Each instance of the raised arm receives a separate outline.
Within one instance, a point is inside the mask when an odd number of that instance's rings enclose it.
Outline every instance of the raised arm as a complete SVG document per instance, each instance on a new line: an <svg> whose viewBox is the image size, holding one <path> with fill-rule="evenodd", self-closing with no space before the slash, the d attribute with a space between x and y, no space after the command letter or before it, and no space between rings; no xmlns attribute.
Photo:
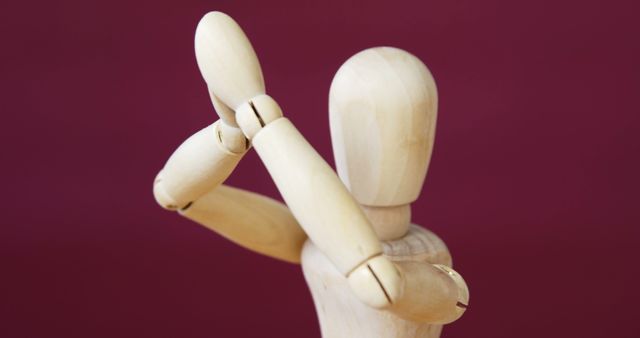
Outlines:
<svg viewBox="0 0 640 338"><path fill-rule="evenodd" d="M278 104L269 96L265 94L260 67L254 51L246 36L234 20L221 12L212 12L205 15L196 29L196 55L201 72L210 89L223 104L236 112L235 121L252 143L290 209L311 240L322 250L334 265L348 280L358 298L374 307L388 307L399 297L402 291L402 279L396 267L382 255L382 247L363 212L332 169L309 144L288 119L284 118Z"/></svg>
<svg viewBox="0 0 640 338"><path fill-rule="evenodd" d="M297 263L300 259L300 252L306 236L286 206L272 199L247 191L219 185L228 178L248 149L251 144L235 125L234 114L210 92L214 107L221 117L218 121L194 134L181 144L171 156L154 181L154 194L157 201L164 208L177 211L184 216L218 233L232 241L253 251L286 261Z"/></svg>

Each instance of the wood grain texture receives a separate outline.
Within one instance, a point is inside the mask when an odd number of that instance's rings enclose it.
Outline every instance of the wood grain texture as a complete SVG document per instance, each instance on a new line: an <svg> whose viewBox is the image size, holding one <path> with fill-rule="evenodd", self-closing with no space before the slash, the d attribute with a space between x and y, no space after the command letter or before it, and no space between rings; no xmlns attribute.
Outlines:
<svg viewBox="0 0 640 338"><path fill-rule="evenodd" d="M303 272L313 298L320 324L323 338L359 337L392 338L412 338L416 337L435 338L440 336L442 325L428 323L400 316L391 309L382 310L369 307L356 298L350 288L347 281L333 266L322 252L311 242L307 241L303 249L302 258ZM406 236L399 240L383 242L384 255L402 268L408 266L412 268L416 265L429 266L433 263L440 264L451 264L451 257L443 241L430 231L414 225ZM405 290L405 294L416 294L411 290ZM408 274L413 274L413 270L407 270ZM409 285L410 289L415 286Z"/></svg>
<svg viewBox="0 0 640 338"><path fill-rule="evenodd" d="M365 50L353 56L340 67L332 82L329 97L329 111L332 142L338 174L359 203L370 206L391 206L407 204L415 200L420 193L429 163L434 141L437 110L437 92L435 83L428 69L418 58L400 49L388 47L379 47Z"/></svg>
<svg viewBox="0 0 640 338"><path fill-rule="evenodd" d="M210 89L214 105L229 107L236 111L236 122L246 136L252 140L254 146L290 209L310 238L319 246L342 273L347 275L356 270L351 284L360 289L355 290L362 300L372 306L384 306L393 300L388 293L399 289L397 269L381 255L381 245L363 212L336 174L308 143L291 123L282 116L281 110L275 101L264 93L264 86L260 65L249 41L237 23L225 14L214 12L208 14L199 22L195 40L197 60L202 74Z"/></svg>
<svg viewBox="0 0 640 338"><path fill-rule="evenodd" d="M192 204L187 210L179 212L184 216L216 232L233 242L255 252L293 263L299 263L302 246L307 237L287 207L283 204L270 198L255 193L232 187L222 185L205 194Z"/></svg>
<svg viewBox="0 0 640 338"><path fill-rule="evenodd" d="M462 277L445 264L451 263L446 246L434 235L417 227L407 232L410 219L410 203L418 197L427 171L433 145L437 108L437 92L433 78L424 64L413 55L396 48L382 47L366 50L350 58L336 74L330 90L331 135L340 179L283 114L277 103L264 92L264 83L258 60L249 41L237 23L225 14L213 12L204 16L196 31L196 54L201 72L208 85L214 107L229 126L239 126L245 136L250 139L291 211L272 201L225 187L215 189L182 210L184 215L217 231L240 245L271 256L294 262L305 237L300 226L309 237L302 254L303 270L316 304L324 337L438 337L441 329L440 324L455 321L464 311L468 302L468 290ZM248 205L253 206L246 214L260 210L261 218L272 217L265 227L257 226L259 218L233 218ZM387 240L384 254L380 239ZM243 204L233 205L233 200L241 200ZM239 142L230 142L236 148Z"/></svg>
<svg viewBox="0 0 640 338"><path fill-rule="evenodd" d="M158 203L165 208L172 210L183 208L220 184L231 174L244 154L245 150L238 153L231 152L224 144L223 139L226 139L228 144L234 147L245 142L244 136L237 132L229 132L223 135L220 126L223 122L219 120L215 123L204 128L191 136L177 148L167 161L164 167L157 176L154 182L154 195Z"/></svg>
<svg viewBox="0 0 640 338"><path fill-rule="evenodd" d="M252 141L254 146L287 204L312 241L323 251L341 273L345 275L370 258L382 253L382 247L363 212L330 167L304 138L287 118L281 118L272 122L259 131Z"/></svg>
<svg viewBox="0 0 640 338"><path fill-rule="evenodd" d="M384 241L397 239L403 237L409 229L411 217L411 207L408 203L404 205L394 206L385 206L381 207L361 205L363 211L371 223L374 230L379 239Z"/></svg>
<svg viewBox="0 0 640 338"><path fill-rule="evenodd" d="M406 261L397 261L396 265L403 276L404 284L404 296L397 300L389 310L400 317L409 320L419 323L442 324L453 322L462 316L468 305L468 290L463 279L452 278L453 275L459 276L455 271L443 265L424 264L426 262Z"/></svg>
<svg viewBox="0 0 640 338"><path fill-rule="evenodd" d="M201 19L196 29L195 38L195 50L197 62L202 75L209 88L213 100L217 99L233 110L237 109L239 105L248 101L253 97L265 93L264 81L259 61L253 48L245 34L236 22L226 14L219 12L209 12Z"/></svg>

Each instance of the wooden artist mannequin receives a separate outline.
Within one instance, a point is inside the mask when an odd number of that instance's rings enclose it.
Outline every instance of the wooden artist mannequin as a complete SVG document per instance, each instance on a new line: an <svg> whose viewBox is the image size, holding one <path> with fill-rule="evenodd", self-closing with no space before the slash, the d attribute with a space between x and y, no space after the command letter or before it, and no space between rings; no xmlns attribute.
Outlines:
<svg viewBox="0 0 640 338"><path fill-rule="evenodd" d="M359 53L341 67L333 82L330 96L331 130L338 170L342 181L282 113L277 103L266 94L260 65L251 44L235 21L223 13L211 12L204 16L196 29L195 47L199 68L207 84L214 107L221 119L190 137L174 152L154 181L154 194L159 204L199 223L252 250L291 262L301 262L318 311L323 337L438 337L441 325L460 318L468 303L468 291L462 278L450 268L451 259L444 243L429 231L410 225L410 203L417 198L425 177L433 142L437 104L435 84L427 68L414 56L395 48L376 48ZM222 185L252 144L285 200L286 206L264 196Z"/></svg>

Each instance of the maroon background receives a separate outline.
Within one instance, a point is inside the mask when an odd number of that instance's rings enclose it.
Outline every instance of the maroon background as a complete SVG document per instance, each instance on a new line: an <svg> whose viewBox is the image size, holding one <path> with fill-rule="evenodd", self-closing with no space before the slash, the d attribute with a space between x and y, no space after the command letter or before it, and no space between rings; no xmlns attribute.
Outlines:
<svg viewBox="0 0 640 338"><path fill-rule="evenodd" d="M638 6L632 1L461 1L369 2L337 1L333 3L200 1L74 1L2 1L1 33L2 218L0 230L0 337L319 337L315 314L299 268L245 251L209 231L156 206L151 191L153 177L178 143L215 118L193 56L193 34L198 19L209 10L225 10L243 26L260 56L269 93L278 100L288 116L326 159L332 163L327 113L328 88L335 71L349 56L369 46L390 45L407 49L425 61L437 80L441 99L436 148L423 193L414 206L414 220L444 237L471 289L471 308L459 322L445 328L445 337L631 337L640 330L638 319L638 181L640 141L637 97L640 86ZM230 180L231 184L280 198L255 153L249 154Z"/></svg>

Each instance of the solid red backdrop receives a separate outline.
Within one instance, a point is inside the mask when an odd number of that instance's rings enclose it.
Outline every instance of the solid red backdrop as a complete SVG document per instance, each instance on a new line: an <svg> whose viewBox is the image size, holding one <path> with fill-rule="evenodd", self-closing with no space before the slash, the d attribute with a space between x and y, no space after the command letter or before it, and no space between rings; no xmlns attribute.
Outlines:
<svg viewBox="0 0 640 338"><path fill-rule="evenodd" d="M633 1L362 1L309 2L299 1L5 1L0 5L2 122L2 226L0 230L0 337L319 337L313 305L298 266L282 263L241 249L212 232L157 207L151 194L152 179L176 146L187 136L216 119L194 59L193 36L197 20L210 9L228 12L245 30L261 59L268 90L311 143L332 164L327 108L328 87L336 70L350 55L372 46L391 45L413 52L429 66L439 86L440 106L435 150L423 193L413 206L415 222L434 230L449 244L456 266L471 286L470 309L461 320L445 328L444 337L631 337L638 333L638 229L639 113L636 96L640 88L638 4ZM280 198L256 154L248 154L228 183Z"/></svg>

